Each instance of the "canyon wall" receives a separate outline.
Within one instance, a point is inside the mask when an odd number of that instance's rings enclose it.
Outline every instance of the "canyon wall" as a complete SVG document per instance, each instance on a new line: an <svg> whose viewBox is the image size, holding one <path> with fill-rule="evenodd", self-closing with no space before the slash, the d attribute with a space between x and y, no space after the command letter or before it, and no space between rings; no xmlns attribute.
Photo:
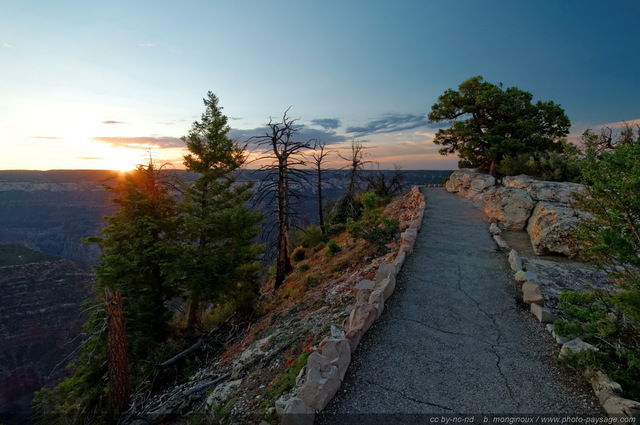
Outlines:
<svg viewBox="0 0 640 425"><path fill-rule="evenodd" d="M0 267L0 339L2 343L0 350L0 413L5 423L10 423L9 417L10 413L18 423L24 423L34 393L44 385L52 384L60 380L65 374L65 358L72 353L80 342L75 338L80 331L83 322L80 305L89 295L89 288L93 281L93 275L90 269L82 268L66 259Z"/></svg>

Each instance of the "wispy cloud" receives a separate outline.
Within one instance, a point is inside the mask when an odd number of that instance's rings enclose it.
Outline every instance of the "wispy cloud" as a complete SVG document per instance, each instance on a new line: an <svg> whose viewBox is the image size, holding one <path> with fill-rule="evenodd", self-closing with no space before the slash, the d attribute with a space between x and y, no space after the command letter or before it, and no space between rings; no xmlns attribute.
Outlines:
<svg viewBox="0 0 640 425"><path fill-rule="evenodd" d="M12 45L8 43L3 43L3 47L10 49L14 49L16 48Z"/></svg>
<svg viewBox="0 0 640 425"><path fill-rule="evenodd" d="M125 122L118 121L112 120L105 120L107 121L103 121L102 124L125 124Z"/></svg>
<svg viewBox="0 0 640 425"><path fill-rule="evenodd" d="M105 143L113 147L136 148L138 149L151 147L159 149L178 148L184 147L184 143L180 138L172 137L93 137L92 140Z"/></svg>
<svg viewBox="0 0 640 425"><path fill-rule="evenodd" d="M56 140L64 140L64 139L60 137L48 136L34 136L31 138L38 139Z"/></svg>
<svg viewBox="0 0 640 425"><path fill-rule="evenodd" d="M150 42L147 42L143 43L138 43L138 46L144 48L151 48L156 46L156 43Z"/></svg>
<svg viewBox="0 0 640 425"><path fill-rule="evenodd" d="M604 128L606 127L614 129L622 128L626 126L636 126L640 125L640 118L639 118L637 119L636 119L611 123L605 124L597 128Z"/></svg>
<svg viewBox="0 0 640 425"><path fill-rule="evenodd" d="M352 134L356 137L360 137L371 134L380 133L389 133L409 130L421 127L434 127L428 120L426 114L406 114L390 113L383 115L380 119L373 120L366 124L361 126L350 126L345 129L347 134Z"/></svg>
<svg viewBox="0 0 640 425"><path fill-rule="evenodd" d="M296 140L305 141L314 140L321 141L327 144L331 144L343 142L346 140L345 136L338 134L334 131L312 128L305 126L299 126L299 131L296 135ZM238 129L233 129L229 132L229 136L233 139L246 141L254 137L265 136L270 130L267 126L250 129L246 129L242 130Z"/></svg>
<svg viewBox="0 0 640 425"><path fill-rule="evenodd" d="M107 158L102 157L78 157L78 159L85 160L103 160Z"/></svg>
<svg viewBox="0 0 640 425"><path fill-rule="evenodd" d="M336 118L325 118L321 119L314 119L310 122L314 125L319 126L325 129L326 130L333 130L339 128L342 124L340 120Z"/></svg>

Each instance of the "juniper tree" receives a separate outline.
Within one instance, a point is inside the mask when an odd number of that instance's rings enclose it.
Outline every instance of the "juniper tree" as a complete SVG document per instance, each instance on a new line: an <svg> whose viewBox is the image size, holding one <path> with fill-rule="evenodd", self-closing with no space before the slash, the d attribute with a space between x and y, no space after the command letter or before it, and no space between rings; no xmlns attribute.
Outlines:
<svg viewBox="0 0 640 425"><path fill-rule="evenodd" d="M497 85L484 81L480 75L469 79L460 84L458 90L448 89L444 93L432 107L428 117L431 122L451 124L449 128L438 130L434 142L443 146L439 152L444 155L456 153L460 156L459 166L478 168L493 174L503 158L549 151L561 152L564 148L562 140L568 133L570 122L563 109L552 101L532 103L532 94L514 87L503 89L502 84Z"/></svg>

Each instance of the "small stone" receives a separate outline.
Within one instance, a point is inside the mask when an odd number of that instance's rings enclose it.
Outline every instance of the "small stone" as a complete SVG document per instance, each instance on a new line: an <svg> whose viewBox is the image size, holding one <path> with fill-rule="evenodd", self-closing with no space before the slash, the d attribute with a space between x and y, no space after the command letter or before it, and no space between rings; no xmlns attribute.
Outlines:
<svg viewBox="0 0 640 425"><path fill-rule="evenodd" d="M515 280L520 282L529 281L533 281L537 280L537 276L533 273L527 271L519 270L515 273L514 278Z"/></svg>
<svg viewBox="0 0 640 425"><path fill-rule="evenodd" d="M497 224L496 222L492 222L489 227L489 231L492 236L499 235L501 235L501 230Z"/></svg>
<svg viewBox="0 0 640 425"><path fill-rule="evenodd" d="M351 329L345 336L345 337L349 342L352 354L356 349L363 335L363 332L359 329Z"/></svg>
<svg viewBox="0 0 640 425"><path fill-rule="evenodd" d="M609 415L613 415L627 417L632 417L640 420L640 403L636 401L622 398L620 397L611 397L604 402L603 408Z"/></svg>
<svg viewBox="0 0 640 425"><path fill-rule="evenodd" d="M373 281L365 279L363 279L355 286L356 292L356 300L367 302L373 290L375 285Z"/></svg>
<svg viewBox="0 0 640 425"><path fill-rule="evenodd" d="M369 290L373 290L375 284L372 280L364 279L355 285L355 289L358 290L368 289Z"/></svg>
<svg viewBox="0 0 640 425"><path fill-rule="evenodd" d="M377 271L375 278L375 283L378 283L392 274L395 276L396 272L396 268L395 264L389 263L385 263L380 265Z"/></svg>
<svg viewBox="0 0 640 425"><path fill-rule="evenodd" d="M380 282L375 289L379 289L383 291L385 301L391 296L395 289L396 285L396 278L391 276L389 276L389 277Z"/></svg>
<svg viewBox="0 0 640 425"><path fill-rule="evenodd" d="M601 404L604 405L607 400L612 397L620 397L622 394L622 389L620 384L610 379L607 375L600 371L590 371L591 378L589 379L593 389Z"/></svg>
<svg viewBox="0 0 640 425"><path fill-rule="evenodd" d="M320 343L319 348L320 353L329 360L330 364L338 368L339 375L339 379L343 380L347 369L351 359L351 353L350 342L345 338L338 339L332 338L327 338Z"/></svg>
<svg viewBox="0 0 640 425"><path fill-rule="evenodd" d="M556 316L549 310L533 302L530 306L530 312L537 318L540 323L552 323L556 320Z"/></svg>
<svg viewBox="0 0 640 425"><path fill-rule="evenodd" d="M508 259L510 265L512 270L515 272L522 270L522 260L519 254L516 250L512 249L509 254Z"/></svg>
<svg viewBox="0 0 640 425"><path fill-rule="evenodd" d="M404 238L410 238L414 240L414 242L417 238L417 234L418 234L417 230L413 229L407 229L404 233Z"/></svg>
<svg viewBox="0 0 640 425"><path fill-rule="evenodd" d="M396 257L393 263L394 267L394 275L398 273L400 270L406 258L406 252L402 251L396 256Z"/></svg>
<svg viewBox="0 0 640 425"><path fill-rule="evenodd" d="M564 344L563 343L559 357L561 357L570 353L577 353L586 350L593 350L598 351L598 349L592 345L585 342L580 338L576 338Z"/></svg>
<svg viewBox="0 0 640 425"><path fill-rule="evenodd" d="M506 250L510 249L510 248L506 241L499 235L494 235L493 238L497 245L501 248Z"/></svg>
<svg viewBox="0 0 640 425"><path fill-rule="evenodd" d="M547 328L556 341L558 343L562 345L570 341L568 338L562 337L555 332L553 324L547 324Z"/></svg>
<svg viewBox="0 0 640 425"><path fill-rule="evenodd" d="M413 246L412 244L407 243L403 243L400 248L403 253L409 254L412 252Z"/></svg>
<svg viewBox="0 0 640 425"><path fill-rule="evenodd" d="M522 286L523 298L523 303L530 304L534 303L543 306L545 301L540 289L539 285L534 282L530 280L526 280Z"/></svg>
<svg viewBox="0 0 640 425"><path fill-rule="evenodd" d="M224 382L215 387L215 388L207 398L206 403L211 406L222 403L228 399L233 391L237 389L242 383L242 379L237 380Z"/></svg>
<svg viewBox="0 0 640 425"><path fill-rule="evenodd" d="M343 331L335 325L332 324L330 328L331 336L331 337L336 339L340 339L345 337L345 335L344 331Z"/></svg>
<svg viewBox="0 0 640 425"><path fill-rule="evenodd" d="M384 302L385 300L383 291L380 289L375 289L371 294L369 300L369 304L373 305L377 310L377 314L376 318L380 318L381 315L384 308Z"/></svg>
<svg viewBox="0 0 640 425"><path fill-rule="evenodd" d="M349 317L347 329L349 331L353 329L360 329L364 333L367 331L377 318L377 309L372 305L368 303L357 301Z"/></svg>
<svg viewBox="0 0 640 425"><path fill-rule="evenodd" d="M285 402L282 412L280 416L281 420L280 425L311 425L314 423L315 415L315 410L307 406L306 405L303 400L298 397L293 397Z"/></svg>
<svg viewBox="0 0 640 425"><path fill-rule="evenodd" d="M340 386L339 372L338 367L331 365L327 358L316 351L309 356L307 364L307 375L304 383L298 392L298 396L302 399L305 405L316 410L322 410L336 393Z"/></svg>

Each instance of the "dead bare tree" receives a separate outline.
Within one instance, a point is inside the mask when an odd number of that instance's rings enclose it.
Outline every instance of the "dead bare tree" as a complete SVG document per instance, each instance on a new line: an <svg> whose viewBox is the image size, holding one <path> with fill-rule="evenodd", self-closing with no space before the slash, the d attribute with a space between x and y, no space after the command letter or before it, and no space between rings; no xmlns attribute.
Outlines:
<svg viewBox="0 0 640 425"><path fill-rule="evenodd" d="M318 215L320 228L323 235L327 234L324 222L323 204L322 185L322 164L329 152L325 150L327 144L323 142L318 142L315 147L316 151L312 155L313 161L315 166L316 176L317 189L318 207Z"/></svg>
<svg viewBox="0 0 640 425"><path fill-rule="evenodd" d="M367 183L367 190L376 193L379 199L384 200L388 200L394 195L401 193L403 189L403 184L404 174L401 170L401 167L395 164L393 174L381 170L376 173L372 173L364 178Z"/></svg>
<svg viewBox="0 0 640 425"><path fill-rule="evenodd" d="M353 139L351 145L351 155L347 157L338 154L339 157L349 163L345 168L348 168L350 172L349 177L349 183L345 197L354 198L358 182L360 178L360 172L366 164L375 163L375 161L365 160L365 154L363 151L363 147L362 142Z"/></svg>
<svg viewBox="0 0 640 425"><path fill-rule="evenodd" d="M290 237L290 230L292 226L292 202L300 196L297 184L302 181L307 182L306 172L298 167L306 165L304 150L313 149L315 144L312 140L305 142L294 140L299 128L295 126L296 120L289 118L286 110L280 123L272 120L268 123L268 131L262 136L255 137L256 145L264 149L263 156L257 159L271 161L259 169L268 171L267 177L261 181L256 200L259 204L265 200L275 202L275 210L276 220L274 224L277 228L277 247L276 272L274 290L278 289L292 270L289 253ZM276 196L268 198L272 194Z"/></svg>

